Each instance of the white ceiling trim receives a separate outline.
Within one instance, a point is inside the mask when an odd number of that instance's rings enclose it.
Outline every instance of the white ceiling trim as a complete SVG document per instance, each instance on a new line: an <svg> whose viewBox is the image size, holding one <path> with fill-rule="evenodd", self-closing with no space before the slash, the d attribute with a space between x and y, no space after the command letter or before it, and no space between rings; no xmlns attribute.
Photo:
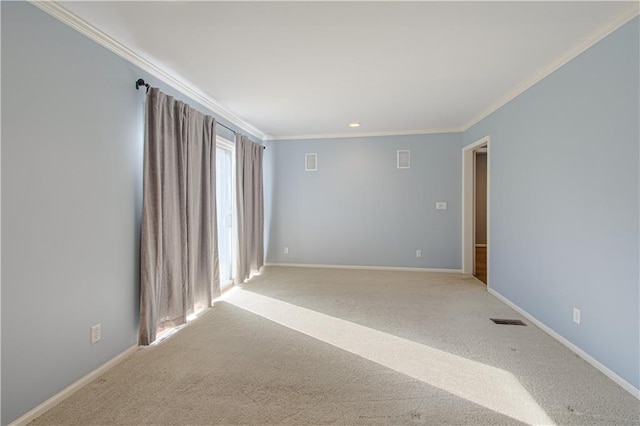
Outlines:
<svg viewBox="0 0 640 426"><path fill-rule="evenodd" d="M30 3L116 54L166 83L177 90L193 99L236 126L257 138L263 140L271 137L228 110L202 91L190 84L160 68L133 50L125 46L72 13L62 6L53 1L29 0ZM132 88L134 83L132 80Z"/></svg>
<svg viewBox="0 0 640 426"><path fill-rule="evenodd" d="M590 36L574 48L568 51L559 57L528 80L519 85L513 89L504 96L462 126L461 131L465 131L485 118L521 94L588 49L634 18L640 14L640 3L636 2L618 16L598 29Z"/></svg>
<svg viewBox="0 0 640 426"><path fill-rule="evenodd" d="M40 0L27 0L32 4L121 57L161 80L167 84L205 106L221 117L252 135L262 140L288 140L343 138L446 133L464 132L503 106L589 48L640 14L640 3L634 3L620 15L601 27L576 47L562 55L529 79L516 87L459 128L432 129L363 133L350 132L327 134L305 134L281 136L268 135L228 110L215 100L197 88L154 64L135 51L122 44L80 18L54 1Z"/></svg>
<svg viewBox="0 0 640 426"><path fill-rule="evenodd" d="M423 129L403 131L370 132L366 133L364 132L356 133L352 132L323 134L305 134L297 135L275 136L270 136L268 140L297 140L320 139L349 138L369 137L390 136L415 135L453 133L459 133L463 131L461 128L445 128L441 129Z"/></svg>

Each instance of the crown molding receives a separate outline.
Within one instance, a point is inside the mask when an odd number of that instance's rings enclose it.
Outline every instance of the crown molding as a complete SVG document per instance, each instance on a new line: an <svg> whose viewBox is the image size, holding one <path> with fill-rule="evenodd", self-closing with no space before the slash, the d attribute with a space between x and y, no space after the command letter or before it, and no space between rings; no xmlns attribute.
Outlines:
<svg viewBox="0 0 640 426"><path fill-rule="evenodd" d="M477 115L458 128L430 129L416 129L418 130L361 133L346 132L341 133L284 135L268 135L228 110L212 98L191 84L161 68L126 46L94 27L54 1L40 0L28 0L30 3L109 50L208 108L220 117L257 138L263 140L285 140L347 138L447 133L463 132L479 122L588 49L640 14L639 2L634 2L618 16L602 26L580 44L562 55L524 82L490 105Z"/></svg>
<svg viewBox="0 0 640 426"><path fill-rule="evenodd" d="M38 0L29 0L29 2L43 11L133 64L206 107L225 120L261 140L269 139L269 136L225 108L209 96L191 84L159 67L139 54L83 20L54 1Z"/></svg>
<svg viewBox="0 0 640 426"><path fill-rule="evenodd" d="M572 49L566 52L557 58L547 66L539 71L528 80L517 86L462 126L462 131L466 131L471 127L490 115L509 102L530 88L585 51L609 35L640 14L640 3L634 1L632 5L626 9L619 15L607 23L600 27L586 39Z"/></svg>
<svg viewBox="0 0 640 426"><path fill-rule="evenodd" d="M298 140L321 139L350 138L372 137L391 136L419 135L430 134L460 133L464 130L460 128L443 128L441 129L420 129L404 131L367 132L357 133L352 132L338 133L316 134L284 135L275 135L271 136L266 140L271 140L275 141L280 140Z"/></svg>

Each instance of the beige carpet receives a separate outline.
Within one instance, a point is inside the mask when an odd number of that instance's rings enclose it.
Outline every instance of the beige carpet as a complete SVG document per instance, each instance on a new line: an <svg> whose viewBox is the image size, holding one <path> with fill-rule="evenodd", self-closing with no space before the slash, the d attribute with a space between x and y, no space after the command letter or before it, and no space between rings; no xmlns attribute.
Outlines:
<svg viewBox="0 0 640 426"><path fill-rule="evenodd" d="M209 424L469 424L478 425L534 423L546 418L546 423L607 425L640 424L640 402L577 356L486 292L484 284L471 277L454 274L270 267L178 333L153 348L143 348L33 422L37 425L56 424L204 425ZM489 317L523 319L527 327L494 325Z"/></svg>

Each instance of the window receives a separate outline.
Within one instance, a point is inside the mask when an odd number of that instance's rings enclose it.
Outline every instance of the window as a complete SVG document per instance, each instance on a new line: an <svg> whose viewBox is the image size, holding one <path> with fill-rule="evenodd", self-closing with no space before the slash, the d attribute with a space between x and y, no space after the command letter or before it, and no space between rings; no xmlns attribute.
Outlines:
<svg viewBox="0 0 640 426"><path fill-rule="evenodd" d="M233 269L235 249L234 244L234 164L234 146L232 142L219 136L217 140L216 163L216 191L218 246L221 290L232 284L233 280Z"/></svg>

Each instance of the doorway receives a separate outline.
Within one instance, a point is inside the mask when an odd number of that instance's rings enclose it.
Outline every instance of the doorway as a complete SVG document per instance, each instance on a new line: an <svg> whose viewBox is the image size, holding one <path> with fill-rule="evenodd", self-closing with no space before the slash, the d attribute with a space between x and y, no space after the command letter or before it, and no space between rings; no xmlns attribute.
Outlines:
<svg viewBox="0 0 640 426"><path fill-rule="evenodd" d="M487 283L487 263L486 259L487 243L487 211L486 207L487 197L487 148L484 147L474 151L474 189L475 193L474 198L474 232L475 236L474 255L474 270L473 275L485 284Z"/></svg>
<svg viewBox="0 0 640 426"><path fill-rule="evenodd" d="M490 138L487 136L463 148L463 222L462 259L463 273L475 276L489 286L489 265L490 241L489 222L490 158L489 148Z"/></svg>

